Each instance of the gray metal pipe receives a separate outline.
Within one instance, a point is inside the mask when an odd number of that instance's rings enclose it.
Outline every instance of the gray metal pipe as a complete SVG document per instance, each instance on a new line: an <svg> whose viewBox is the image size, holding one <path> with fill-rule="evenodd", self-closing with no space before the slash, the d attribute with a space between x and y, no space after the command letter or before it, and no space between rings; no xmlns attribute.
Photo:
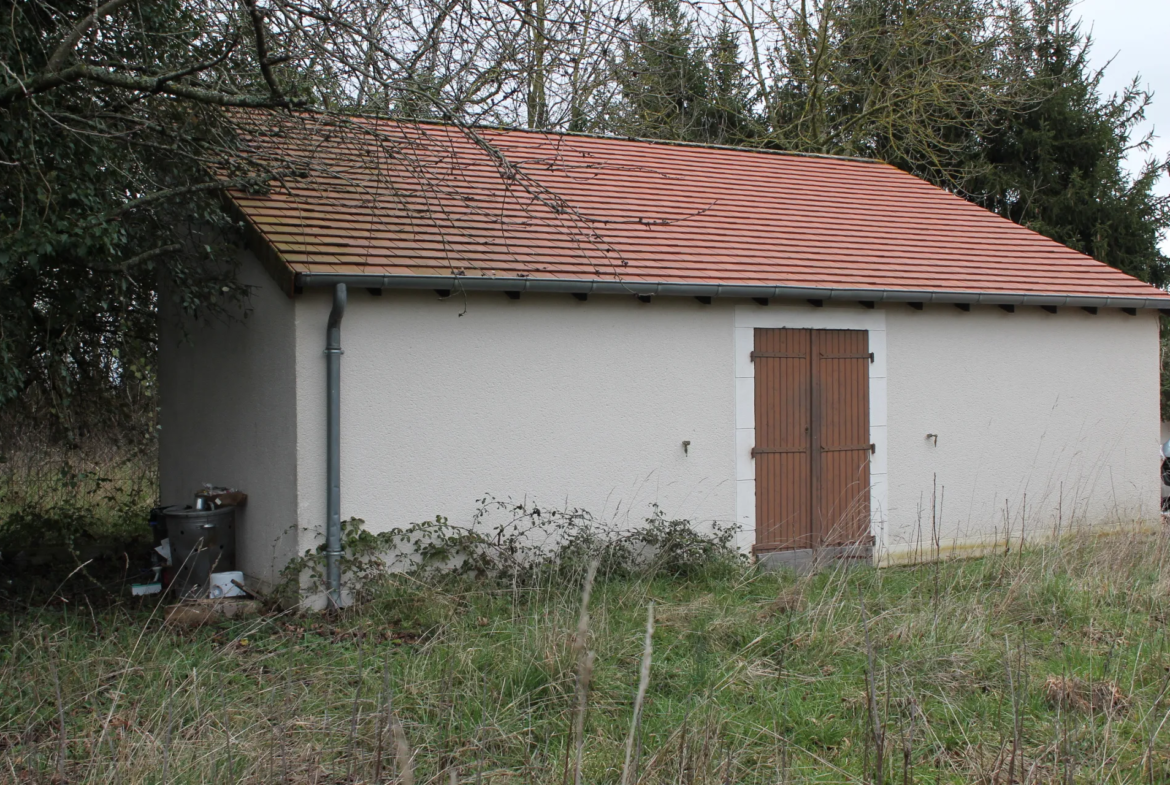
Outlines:
<svg viewBox="0 0 1170 785"><path fill-rule="evenodd" d="M1167 309L1169 301L1163 298L1037 294L1021 293L990 293L877 289L843 289L765 285L695 284L640 281L604 281L476 276L431 276L319 273L297 273L296 286L334 286L341 283L372 289L445 289L455 291L513 291L539 293L621 294L634 295L731 297L735 298L816 299L835 301L958 303L994 305L1018 305L1155 309Z"/></svg>
<svg viewBox="0 0 1170 785"><path fill-rule="evenodd" d="M325 352L327 361L327 477L326 574L328 598L333 607L341 607L341 571L340 560L342 555L340 509L340 363L342 354L340 325L345 312L347 300L347 288L345 283L335 283L333 305L328 319L327 336Z"/></svg>

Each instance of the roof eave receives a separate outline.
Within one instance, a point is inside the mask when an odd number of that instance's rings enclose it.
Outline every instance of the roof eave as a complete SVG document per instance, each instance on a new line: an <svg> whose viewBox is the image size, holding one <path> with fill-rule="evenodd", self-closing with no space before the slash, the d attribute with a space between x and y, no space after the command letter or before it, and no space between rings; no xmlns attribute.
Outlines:
<svg viewBox="0 0 1170 785"><path fill-rule="evenodd" d="M396 275L300 272L294 278L297 287L331 286L340 283L361 288L585 294L615 294L694 297L699 296L738 298L808 299L857 302L916 302L927 303L1126 308L1170 310L1170 297L1134 297L1036 294L1003 292L933 291L887 289L846 289L773 285L740 285L736 284L582 280L524 277Z"/></svg>

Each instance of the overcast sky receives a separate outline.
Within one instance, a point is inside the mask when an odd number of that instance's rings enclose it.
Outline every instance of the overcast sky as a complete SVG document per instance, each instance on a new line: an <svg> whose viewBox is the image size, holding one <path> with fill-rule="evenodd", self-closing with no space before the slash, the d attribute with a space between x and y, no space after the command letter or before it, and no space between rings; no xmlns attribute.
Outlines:
<svg viewBox="0 0 1170 785"><path fill-rule="evenodd" d="M1120 90L1135 76L1140 75L1143 85L1156 95L1148 112L1144 130L1154 130L1156 135L1151 153L1164 159L1170 151L1170 0L1083 0L1077 7L1086 30L1091 30L1094 40L1091 58L1094 67L1103 67L1112 57L1112 62L1105 72L1102 89L1109 92ZM1170 180L1164 177L1158 189L1162 193L1170 193ZM1139 168L1145 156L1137 153L1130 162L1133 168Z"/></svg>

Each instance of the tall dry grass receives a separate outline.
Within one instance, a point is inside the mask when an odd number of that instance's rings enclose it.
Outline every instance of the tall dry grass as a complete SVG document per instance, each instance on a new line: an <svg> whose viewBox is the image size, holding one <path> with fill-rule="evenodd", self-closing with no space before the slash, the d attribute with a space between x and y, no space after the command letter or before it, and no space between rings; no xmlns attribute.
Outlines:
<svg viewBox="0 0 1170 785"><path fill-rule="evenodd" d="M561 570L523 586L401 575L388 577L369 604L338 617L273 615L196 630L168 630L153 606L124 605L103 611L57 603L6 617L0 659L0 776L16 782L232 783L537 783L602 782L672 783L929 782L973 783L1156 783L1170 781L1170 655L1166 641L1170 610L1170 535L1132 532L1101 537L1083 531L1057 542L975 560L881 570L832 568L802 577L717 564L685 580L652 574L621 578Z"/></svg>
<svg viewBox="0 0 1170 785"><path fill-rule="evenodd" d="M147 518L158 497L157 447L153 439L140 442L95 438L72 444L45 441L35 433L22 435L4 431L5 442L0 448L0 568L20 555L33 561L61 561L61 551L73 549L82 560L93 557L95 553L148 537Z"/></svg>

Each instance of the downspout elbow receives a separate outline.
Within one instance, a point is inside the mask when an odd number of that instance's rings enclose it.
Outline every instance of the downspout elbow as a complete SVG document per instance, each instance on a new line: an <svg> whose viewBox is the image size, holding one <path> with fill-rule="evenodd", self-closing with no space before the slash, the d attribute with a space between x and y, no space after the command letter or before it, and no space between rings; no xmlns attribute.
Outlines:
<svg viewBox="0 0 1170 785"><path fill-rule="evenodd" d="M328 318L327 331L327 350L340 350L340 325L345 313L347 302L347 286L343 283L337 283L334 288L333 304Z"/></svg>

